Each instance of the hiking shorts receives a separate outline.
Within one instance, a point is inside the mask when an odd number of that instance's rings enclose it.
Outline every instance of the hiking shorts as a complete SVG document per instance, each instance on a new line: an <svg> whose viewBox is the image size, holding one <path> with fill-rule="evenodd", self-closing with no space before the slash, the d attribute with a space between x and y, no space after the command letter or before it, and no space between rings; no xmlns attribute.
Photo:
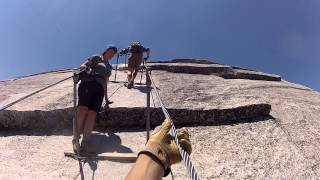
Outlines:
<svg viewBox="0 0 320 180"><path fill-rule="evenodd" d="M100 84L95 81L84 81L82 82L81 82L78 88L78 106L84 106L88 107L89 110L92 110L98 113L99 112L103 101L104 95L104 89Z"/></svg>
<svg viewBox="0 0 320 180"><path fill-rule="evenodd" d="M128 59L128 67L131 68L135 69L139 68L142 62L142 54L131 54L129 58Z"/></svg>

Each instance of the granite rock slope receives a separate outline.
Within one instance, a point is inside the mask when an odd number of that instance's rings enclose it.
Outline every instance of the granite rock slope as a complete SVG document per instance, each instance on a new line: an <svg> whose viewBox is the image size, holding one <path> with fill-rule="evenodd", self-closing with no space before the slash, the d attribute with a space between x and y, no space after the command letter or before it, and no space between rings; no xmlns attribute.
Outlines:
<svg viewBox="0 0 320 180"><path fill-rule="evenodd" d="M193 147L191 158L202 179L315 179L320 176L320 157L318 152L320 145L320 93L301 85L291 83L284 80L279 76L236 67L218 64L203 60L178 59L168 62L160 62L147 64L152 71L152 77L163 101L173 118L177 126L187 126L191 134L191 139ZM0 178L13 179L23 178L28 179L80 179L78 162L63 157L63 151L70 151L71 131L73 111L72 81L71 79L22 101L4 111L0 112L0 160L5 163L0 166ZM141 79L142 84L137 84L131 91L122 86L125 79L125 64L117 73L117 82L110 82L109 95L114 102L106 113L101 115L93 143L98 144L108 152L137 152L142 148L145 141L145 133L143 129L145 123L146 91L144 74ZM45 86L72 75L70 70L46 73L0 82L0 107ZM89 163L84 165L84 174L86 178L92 178L92 173L98 179L123 179L133 164L99 161L99 165L93 166ZM153 88L151 102L151 121L153 126L160 124L164 120ZM188 179L183 163L173 166L175 179ZM140 74L138 74L136 82L140 83ZM13 173L22 168L18 173ZM110 80L114 80L113 75Z"/></svg>

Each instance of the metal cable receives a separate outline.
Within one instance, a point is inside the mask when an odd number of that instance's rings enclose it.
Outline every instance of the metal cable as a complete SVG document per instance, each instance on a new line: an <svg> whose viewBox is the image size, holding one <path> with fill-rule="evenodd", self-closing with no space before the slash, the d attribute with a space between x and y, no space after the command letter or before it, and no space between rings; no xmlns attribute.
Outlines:
<svg viewBox="0 0 320 180"><path fill-rule="evenodd" d="M155 102L152 91L151 90L151 94L150 92L152 99L154 108L156 108L156 106Z"/></svg>
<svg viewBox="0 0 320 180"><path fill-rule="evenodd" d="M171 173L172 180L174 180L174 176L172 171L171 169L170 175Z"/></svg>
<svg viewBox="0 0 320 180"><path fill-rule="evenodd" d="M73 77L73 75L69 77L68 77L57 82L47 86L34 92L32 92L32 93L25 96L21 98L19 98L19 99L4 106L0 109L0 111L4 110L21 101L38 93L49 88L58 84L69 79Z"/></svg>
<svg viewBox="0 0 320 180"><path fill-rule="evenodd" d="M115 91L111 93L112 94L107 97L108 101L120 88L124 85L120 84L120 86L119 84ZM103 101L101 107L105 107L106 105L106 101ZM107 87L106 86L106 88L107 88Z"/></svg>
<svg viewBox="0 0 320 180"><path fill-rule="evenodd" d="M124 84L119 84L121 85L118 85L117 89L110 95L109 95L108 99L109 99L120 89L123 85Z"/></svg>
<svg viewBox="0 0 320 180"><path fill-rule="evenodd" d="M153 87L154 87L155 93L158 99L162 110L167 120L168 119L170 121L172 128L171 126L170 134L172 134L177 145L181 156L183 160L186 167L187 167L187 171L189 176L192 180L200 180L200 179L193 165L189 155L181 146L178 138L176 129L174 124L168 112L163 103L154 81L151 75L148 70L146 72L150 77L151 82Z"/></svg>

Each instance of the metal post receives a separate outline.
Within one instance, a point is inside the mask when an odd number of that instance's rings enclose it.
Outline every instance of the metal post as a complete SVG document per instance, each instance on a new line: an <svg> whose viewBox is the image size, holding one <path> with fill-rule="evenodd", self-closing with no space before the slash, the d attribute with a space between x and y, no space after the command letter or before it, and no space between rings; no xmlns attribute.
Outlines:
<svg viewBox="0 0 320 180"><path fill-rule="evenodd" d="M73 69L73 102L74 110L73 127L73 137L74 139L78 139L80 135L80 132L78 132L77 123L77 89L77 85L79 81L80 71L79 69ZM81 180L84 180L84 177L82 164L80 159L78 160L79 166L79 168ZM80 157L80 153L78 150L77 155L79 157Z"/></svg>
<svg viewBox="0 0 320 180"><path fill-rule="evenodd" d="M127 54L125 54L125 71L127 67Z"/></svg>
<svg viewBox="0 0 320 180"><path fill-rule="evenodd" d="M116 66L115 75L115 80L114 80L116 83L116 78L118 67L119 53L117 56Z"/></svg>
<svg viewBox="0 0 320 180"><path fill-rule="evenodd" d="M143 70L145 69L145 64L143 59L143 64L140 70L142 71L140 71L141 75L140 80L140 84L142 84L142 83Z"/></svg>
<svg viewBox="0 0 320 180"><path fill-rule="evenodd" d="M77 127L77 86L79 79L79 75L76 73L78 73L76 69L75 71L74 69L73 74L74 72L73 77L73 104L74 110L73 127L73 138L76 139L77 139L79 135L78 136Z"/></svg>
<svg viewBox="0 0 320 180"><path fill-rule="evenodd" d="M151 85L151 81L148 70L146 67L146 80L147 96L147 103L146 116L147 114L146 123L146 127L147 137L147 141L149 140L150 134L150 101Z"/></svg>

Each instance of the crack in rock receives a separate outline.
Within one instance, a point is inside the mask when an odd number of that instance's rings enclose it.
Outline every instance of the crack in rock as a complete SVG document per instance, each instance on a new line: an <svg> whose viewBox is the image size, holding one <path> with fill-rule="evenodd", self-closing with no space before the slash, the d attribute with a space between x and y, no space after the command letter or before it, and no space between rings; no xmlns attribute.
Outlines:
<svg viewBox="0 0 320 180"><path fill-rule="evenodd" d="M209 125L213 126L224 125L231 125L239 123L248 123L270 119L270 115L271 105L267 104L252 104L250 105L227 109L168 109L169 113L177 126L200 125ZM70 127L72 126L73 112L73 108L66 108L64 109L58 109L50 111L43 111L39 110L33 111L25 111L7 110L0 112L0 129L46 129ZM119 107L117 108L112 108L99 116L97 126L118 127L144 127L146 118L146 107L140 107L131 108L123 107ZM164 118L161 108L151 108L151 126L160 125Z"/></svg>

